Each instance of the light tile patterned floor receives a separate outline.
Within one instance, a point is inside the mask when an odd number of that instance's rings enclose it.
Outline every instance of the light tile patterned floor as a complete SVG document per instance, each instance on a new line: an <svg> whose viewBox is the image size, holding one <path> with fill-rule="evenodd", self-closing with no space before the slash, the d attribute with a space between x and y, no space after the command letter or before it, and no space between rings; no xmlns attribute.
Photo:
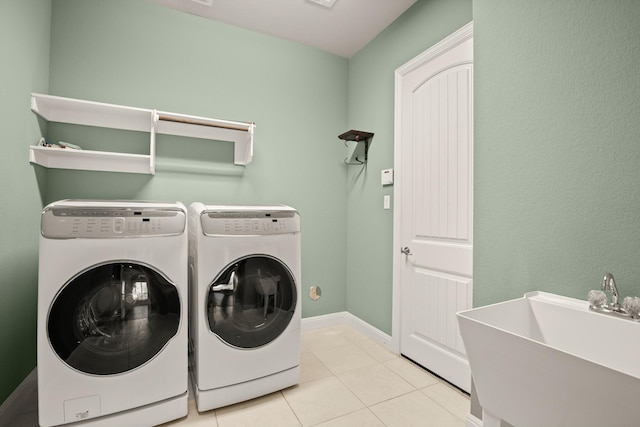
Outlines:
<svg viewBox="0 0 640 427"><path fill-rule="evenodd" d="M470 402L467 396L411 362L390 352L349 326L339 326L305 332L302 336L300 385L250 401L198 414L193 400L189 400L189 413L187 417L163 425L163 427L197 427L258 426L262 427L311 426L334 427L381 426L464 427L464 420L469 412Z"/></svg>

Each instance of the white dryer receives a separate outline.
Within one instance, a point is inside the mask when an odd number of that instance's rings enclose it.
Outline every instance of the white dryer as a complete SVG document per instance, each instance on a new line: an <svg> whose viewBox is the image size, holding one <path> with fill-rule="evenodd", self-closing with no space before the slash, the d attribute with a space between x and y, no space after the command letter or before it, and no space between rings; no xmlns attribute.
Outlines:
<svg viewBox="0 0 640 427"><path fill-rule="evenodd" d="M301 307L300 291L301 263L300 217L297 211L287 206L223 206L194 203L189 207L189 273L191 290L190 321L190 372L198 410L204 411L251 399L297 384L299 380Z"/></svg>
<svg viewBox="0 0 640 427"><path fill-rule="evenodd" d="M152 426L184 416L188 413L188 356L188 305L186 208L180 203L66 200L49 204L42 212L39 265L37 342L38 402L40 426L49 426L65 424L99 426Z"/></svg>

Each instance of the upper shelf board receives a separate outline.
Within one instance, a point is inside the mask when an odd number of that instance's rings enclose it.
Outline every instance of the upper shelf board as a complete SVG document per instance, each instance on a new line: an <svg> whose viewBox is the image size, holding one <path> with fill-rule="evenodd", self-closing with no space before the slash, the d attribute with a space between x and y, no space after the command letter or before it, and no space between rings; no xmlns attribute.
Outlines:
<svg viewBox="0 0 640 427"><path fill-rule="evenodd" d="M253 153L253 136L255 127L255 123L220 120L168 112L103 103L34 93L31 98L31 108L34 113L48 121L102 127L125 130L139 131L221 141L230 141L235 143L234 154L234 163L238 165L245 165L251 162Z"/></svg>

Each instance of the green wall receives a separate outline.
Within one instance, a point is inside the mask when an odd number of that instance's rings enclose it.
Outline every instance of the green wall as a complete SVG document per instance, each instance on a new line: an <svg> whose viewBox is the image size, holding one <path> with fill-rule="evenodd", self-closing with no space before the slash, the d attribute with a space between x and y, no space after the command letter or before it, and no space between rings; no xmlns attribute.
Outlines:
<svg viewBox="0 0 640 427"><path fill-rule="evenodd" d="M303 297L304 317L346 310L385 332L391 331L392 211L382 210L382 197L394 188L379 186L380 169L393 167L393 70L472 19L471 0L421 0L350 61L306 47L159 7L146 1L54 0L52 5L41 0L9 0L0 5L0 47L4 64L0 101L4 155L0 157L4 199L0 265L3 280L0 289L0 401L6 397L35 364L36 277L39 213L42 203L66 197L139 198L234 203L287 203L301 210L303 221L303 291L313 284L323 287L323 297L315 303ZM475 0L473 6L475 57L475 195L474 304L478 306L519 296L536 288L583 299L590 288L597 288L605 271L614 272L622 295L640 294L640 214L640 143L640 52L640 2L633 0L565 1ZM29 110L28 97L33 91L236 120L254 120L257 124L254 162L244 168L230 165L230 145L166 137L158 142L160 168L155 176L41 169L27 164L27 146L38 139L37 121ZM49 136L88 146L111 144L125 150L144 150L146 135L49 125ZM335 136L351 128L375 132L367 168L342 165L346 150ZM51 24L51 60L49 64L49 29Z"/></svg>
<svg viewBox="0 0 640 427"><path fill-rule="evenodd" d="M36 362L36 329L38 226L41 207L36 174L28 162L28 145L37 142L40 135L38 124L30 110L29 93L33 91L47 91L48 83L49 48L49 34L51 10L51 2L42 0L3 0L0 4L0 56L2 63L0 86L0 139L3 150L0 160L0 198L3 202L0 207L0 272L0 404L33 368Z"/></svg>
<svg viewBox="0 0 640 427"><path fill-rule="evenodd" d="M106 198L179 200L188 205L194 201L209 203L280 203L290 205L300 210L303 230L302 277L304 317L345 310L346 244L346 190L344 185L346 174L336 136L346 127L348 60L321 51L163 7L143 0L53 0L51 43L50 94L223 119L256 122L253 162L245 167L232 165L233 144L159 135L157 144L158 170L155 176L98 172L47 170L46 201L66 198ZM50 125L49 137L89 148L113 147L134 152L148 150L148 135L134 132L113 131L67 125ZM310 285L322 286L322 299L314 302L305 296Z"/></svg>
<svg viewBox="0 0 640 427"><path fill-rule="evenodd" d="M336 136L347 127L348 60L325 52L168 9L143 0L27 0L8 0L0 5L0 47L4 62L0 101L1 137L6 140L0 170L4 182L0 250L0 338L0 403L36 365L36 316L39 215L44 204L63 198L86 198L180 200L187 205L196 200L208 203L280 203L292 205L302 213L302 263L303 317L345 311L346 245L346 169L342 162L343 151ZM254 161L246 167L233 166L233 144L167 136L157 139L158 170L155 176L133 174L46 169L28 164L28 145L36 143L40 135L37 117L30 111L29 94L35 92L232 120L256 121ZM49 140L73 142L86 148L148 153L148 138L146 134L49 123L43 127ZM310 285L322 286L322 298L314 302L305 296Z"/></svg>
<svg viewBox="0 0 640 427"><path fill-rule="evenodd" d="M636 0L563 1L475 0L474 5L475 80L475 116L474 305L478 306L521 296L528 291L541 290L584 299L590 289L599 289L604 272L613 272L621 295L640 295L640 29L640 3Z"/></svg>
<svg viewBox="0 0 640 427"><path fill-rule="evenodd" d="M589 289L598 288L604 272L614 272L622 295L640 294L640 217L637 213L640 206L640 143L639 43L640 3L634 0L562 1L480 0L470 1L421 0L350 60L348 127L375 132L367 168L348 167L347 310L387 333L391 331L392 257L392 211L382 210L382 196L393 192L392 187L380 187L380 170L393 167L393 70L474 18L475 54L475 115L474 306L517 297L531 290L544 290L584 299Z"/></svg>
<svg viewBox="0 0 640 427"><path fill-rule="evenodd" d="M21 203L20 214L4 208L5 227L0 272L5 278L0 301L3 370L0 395L2 401L35 365L35 346L37 246L40 207L61 198L153 199L180 200L187 204L197 200L207 203L287 203L300 210L303 222L303 317L347 310L389 334L391 327L391 274L392 211L382 211L382 196L394 190L379 186L380 169L393 167L393 70L470 20L471 0L421 0L351 61L307 47L172 10L141 0L54 0L50 3L12 0L3 4L3 50L12 50L2 56L15 65L1 83L11 95L0 99L7 123L1 134L12 142L3 156L6 198ZM46 169L27 163L27 147L39 138L38 122L29 109L29 93L36 92L234 120L249 120L257 123L253 162L246 167L232 165L232 144L163 136L158 139L158 169L155 176ZM48 140L73 142L86 148L140 152L148 150L146 134L49 123L45 128ZM345 150L337 135L351 128L376 132L368 168L344 166ZM313 284L322 287L322 298L314 302L306 298L306 289ZM16 272L15 264L29 267Z"/></svg>
<svg viewBox="0 0 640 427"><path fill-rule="evenodd" d="M354 56L349 62L349 104L348 117L349 129L357 129L374 133L367 166L349 166L349 174L347 178L348 198L347 281L347 310L351 313L382 331L391 334L392 324L392 280L393 236L393 210L383 210L383 195L393 195L393 186L382 187L380 181L381 170L393 167L394 121L394 72L399 67L472 20L472 0L420 0L393 23L380 35Z"/></svg>

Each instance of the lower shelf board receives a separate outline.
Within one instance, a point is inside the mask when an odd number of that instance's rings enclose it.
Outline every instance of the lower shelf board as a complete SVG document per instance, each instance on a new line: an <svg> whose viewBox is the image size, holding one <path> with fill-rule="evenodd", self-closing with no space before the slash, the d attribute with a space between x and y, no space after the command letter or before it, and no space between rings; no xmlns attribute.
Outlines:
<svg viewBox="0 0 640 427"><path fill-rule="evenodd" d="M150 155L81 150L69 148L36 146L30 146L30 151L29 162L48 168L115 172L119 172L145 174L154 174L154 166Z"/></svg>

